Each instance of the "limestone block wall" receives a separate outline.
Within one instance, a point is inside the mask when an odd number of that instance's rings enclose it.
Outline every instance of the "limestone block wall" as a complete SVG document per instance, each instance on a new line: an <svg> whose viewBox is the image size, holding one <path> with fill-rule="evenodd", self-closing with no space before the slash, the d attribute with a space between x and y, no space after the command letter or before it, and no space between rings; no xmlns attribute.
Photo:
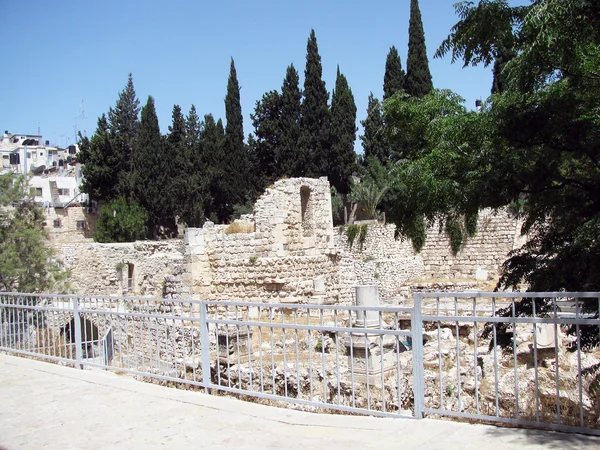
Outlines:
<svg viewBox="0 0 600 450"><path fill-rule="evenodd" d="M334 232L335 244L339 255L340 285L338 289L344 302L352 301L353 287L358 284L377 284L381 298L396 296L402 291L402 287L418 280L473 280L494 282L499 278L501 265L509 252L523 244L525 238L520 235L521 223L513 218L506 211L494 213L488 210L480 212L477 234L466 241L456 256L452 254L449 237L435 225L428 230L425 246L420 253L415 253L409 240L394 239L395 225L367 224L368 230L362 249L357 238L350 248L343 226Z"/></svg>
<svg viewBox="0 0 600 450"><path fill-rule="evenodd" d="M69 207L67 208L49 208L45 209L46 221L46 230L48 231L50 240L56 243L85 242L92 237L96 230L97 214L88 212L86 207Z"/></svg>
<svg viewBox="0 0 600 450"><path fill-rule="evenodd" d="M313 280L317 277L324 277L327 292L331 298L339 299L339 271L336 263L331 208L330 187L327 179L294 178L279 180L262 195L255 204L253 215L231 225L215 225L209 222L200 229L187 229L185 237L186 254L189 258L189 270L192 292L201 298L213 300L229 300L299 302L309 302L313 294ZM242 232L231 232L234 228Z"/></svg>
<svg viewBox="0 0 600 450"><path fill-rule="evenodd" d="M171 241L141 241L130 243L120 243L104 244L91 242L81 243L58 243L54 245L57 253L71 273L70 281L73 292L84 295L132 295L162 297L167 281L176 282L173 277L181 279L187 269L182 240Z"/></svg>
<svg viewBox="0 0 600 450"><path fill-rule="evenodd" d="M521 223L509 215L508 211L501 211L494 213L490 210L483 210L479 215L477 233L466 241L456 256L452 254L449 239L444 231L440 232L439 227L435 226L429 229L425 246L419 255L423 260L425 268L423 275L423 279L475 279L478 269L482 277L491 281L499 279L500 273L500 267L510 251L521 246L524 242L524 238L520 236Z"/></svg>
<svg viewBox="0 0 600 450"><path fill-rule="evenodd" d="M372 223L361 225L367 227L367 234L362 247L356 238L351 248L348 242L344 227L339 227L334 234L336 246L340 257L340 271L344 274L352 273L352 276L342 275L341 281L345 285L339 288L346 302L353 302L354 286L362 284L374 284L378 285L379 296L383 299L397 295L401 288L409 282L422 276L424 271L423 259L413 253L410 241L404 240L398 240L394 239L395 226Z"/></svg>

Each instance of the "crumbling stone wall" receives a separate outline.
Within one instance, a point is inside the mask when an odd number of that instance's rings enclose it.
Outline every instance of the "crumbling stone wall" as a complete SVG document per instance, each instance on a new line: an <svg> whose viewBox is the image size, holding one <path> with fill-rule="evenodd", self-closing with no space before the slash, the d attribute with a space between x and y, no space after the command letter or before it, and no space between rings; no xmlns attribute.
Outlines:
<svg viewBox="0 0 600 450"><path fill-rule="evenodd" d="M160 297L263 302L337 303L350 305L354 300L354 286L361 284L378 284L381 298L399 297L414 282L465 281L493 282L499 275L499 268L509 251L521 245L520 224L504 211L497 213L485 211L480 214L477 234L467 240L457 255L453 255L445 232L435 225L429 229L424 250L416 254L409 240L395 240L395 225L369 224L365 242L361 246L358 240L350 247L343 228L334 229L332 223L330 186L327 179L296 178L280 180L266 190L255 204L254 213L230 225L218 225L208 222L201 228L188 228L183 240L119 244L75 243L55 243L60 255L72 272L71 281L74 292L89 295L134 295ZM317 279L324 281L324 290L318 292L314 284ZM128 280L131 266L133 273L132 281Z"/></svg>
<svg viewBox="0 0 600 450"><path fill-rule="evenodd" d="M185 275L185 260L182 240L171 241L141 241L130 243L118 243L104 244L91 242L54 245L58 255L70 271L70 282L73 293L89 295L132 295L162 297L166 287L178 283ZM129 283L130 268L132 264L132 279Z"/></svg>
<svg viewBox="0 0 600 450"><path fill-rule="evenodd" d="M447 234L437 224L429 228L425 245L421 252L415 253L410 240L394 239L396 227L392 223L387 225L372 223L362 225L368 227L365 241L361 248L357 238L351 248L343 226L334 233L337 248L341 259L340 270L353 273L354 277L348 279L348 283L361 284L377 284L382 298L394 296L401 292L402 287L418 280L423 281L439 280L493 282L499 278L501 265L510 251L522 245L525 239L520 235L521 224L506 211L493 212L489 210L480 212L476 235L466 240L457 255L453 255ZM347 292L348 288L340 287L341 292Z"/></svg>
<svg viewBox="0 0 600 450"><path fill-rule="evenodd" d="M324 277L327 292L336 302L339 298L339 275L334 246L330 190L327 179L296 178L279 180L262 195L255 204L254 214L230 226L207 223L200 229L188 228L185 238L186 251L190 258L189 262L193 293L210 300L230 300L296 302L309 302L313 295L313 280L320 276ZM236 228L246 232L230 232Z"/></svg>
<svg viewBox="0 0 600 450"><path fill-rule="evenodd" d="M85 242L92 237L96 230L97 214L88 212L87 208L81 207L69 207L67 208L47 208L44 210L46 218L46 226L51 242L58 243L66 243Z"/></svg>

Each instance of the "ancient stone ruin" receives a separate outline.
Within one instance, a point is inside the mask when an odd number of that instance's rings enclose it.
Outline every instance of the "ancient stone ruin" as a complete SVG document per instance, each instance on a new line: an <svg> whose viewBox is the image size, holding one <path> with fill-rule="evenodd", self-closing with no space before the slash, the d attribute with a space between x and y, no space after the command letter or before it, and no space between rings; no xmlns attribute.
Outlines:
<svg viewBox="0 0 600 450"><path fill-rule="evenodd" d="M520 224L506 212L483 211L480 215L477 234L466 242L456 257L452 254L448 238L438 226L429 228L425 248L416 254L408 240L395 240L395 225L374 222L360 225L365 231L364 242L349 242L345 227L333 227L330 188L327 179L293 178L276 181L255 203L254 212L228 225L218 225L208 222L201 228L188 228L183 239L115 244L99 244L79 237L70 242L64 234L54 244L71 273L73 291L80 294L123 295L265 302L333 304L349 304L353 302L355 285L377 284L383 303L397 303L417 290L440 290L449 286L454 289L491 288L497 279L499 268L508 252L521 245Z"/></svg>

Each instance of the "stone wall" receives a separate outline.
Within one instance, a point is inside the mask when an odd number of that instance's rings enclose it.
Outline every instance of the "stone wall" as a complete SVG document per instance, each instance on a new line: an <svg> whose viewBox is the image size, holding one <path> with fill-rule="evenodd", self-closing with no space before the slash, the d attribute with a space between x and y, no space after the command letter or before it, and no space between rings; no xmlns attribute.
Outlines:
<svg viewBox="0 0 600 450"><path fill-rule="evenodd" d="M524 242L524 238L520 236L521 223L509 215L508 211L501 211L494 213L488 209L479 213L477 232L474 236L467 239L456 256L452 254L449 239L444 231L440 232L438 225L429 229L425 246L419 255L423 260L425 268L422 278L427 279L478 279L482 281L488 280L493 281L498 279L500 275L500 267L510 251L521 246Z"/></svg>
<svg viewBox="0 0 600 450"><path fill-rule="evenodd" d="M201 228L187 228L184 240L149 241L121 244L101 244L92 242L81 235L79 240L74 238L72 232L62 234L55 230L53 241L66 266L71 269L71 283L75 293L102 295L106 294L260 302L323 303L349 304L353 302L355 285L377 283L381 299L403 296L408 286L415 283L466 282L492 283L499 278L499 267L512 249L521 245L520 224L505 212L484 211L480 214L477 234L467 240L456 256L452 254L448 237L435 226L428 230L425 247L417 255L408 240L395 240L395 226L369 222L365 241L361 247L358 237L351 248L343 228L334 229L332 223L330 186L326 178L317 179L298 178L280 180L267 190L255 204L254 213L228 225L218 225L208 222ZM80 208L64 209L66 230L70 230L86 213Z"/></svg>
<svg viewBox="0 0 600 450"><path fill-rule="evenodd" d="M396 296L402 291L402 287L417 281L441 280L454 282L471 281L494 283L500 277L500 267L510 251L522 245L525 240L520 235L521 224L504 210L496 213L487 210L480 213L476 235L466 240L457 255L453 256L448 235L436 225L428 229L426 244L420 253L415 252L410 241L394 238L396 227L392 224L365 223L360 226L367 226L367 234L362 249L357 237L351 248L344 227L339 227L334 234L336 247L340 258L340 271L353 274L340 279L349 286L339 286L344 298L352 294L352 286L359 284L377 284L381 298Z"/></svg>
<svg viewBox="0 0 600 450"><path fill-rule="evenodd" d="M89 295L133 295L162 297L168 283L174 284L184 276L185 262L183 243L180 239L171 241L144 241L129 243L120 243L104 244L91 242L66 244L54 244L58 254L71 273L70 280L72 292Z"/></svg>
<svg viewBox="0 0 600 450"><path fill-rule="evenodd" d="M254 214L230 225L215 225L209 222L200 229L191 228L186 231L185 242L186 252L189 256L189 270L192 292L203 298L211 300L231 300L295 302L309 302L313 295L313 279L324 276L326 289L332 299L338 300L339 274L335 254L331 208L330 187L327 179L296 178L279 180L260 197L254 206Z"/></svg>
<svg viewBox="0 0 600 450"><path fill-rule="evenodd" d="M46 222L46 229L48 232L50 240L55 243L64 243L85 242L91 238L96 230L97 214L88 212L87 208L83 207L70 207L66 208L45 208Z"/></svg>

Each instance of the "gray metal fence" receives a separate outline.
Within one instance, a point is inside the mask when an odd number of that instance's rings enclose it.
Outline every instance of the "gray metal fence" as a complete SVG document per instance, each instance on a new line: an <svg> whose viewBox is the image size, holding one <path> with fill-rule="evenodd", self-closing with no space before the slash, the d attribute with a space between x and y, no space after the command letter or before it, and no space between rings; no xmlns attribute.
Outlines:
<svg viewBox="0 0 600 450"><path fill-rule="evenodd" d="M600 434L600 321L598 317L600 293L467 293L416 294L410 307L271 304L90 296L0 294L0 351L57 361L80 368L94 368L128 373L140 379L255 397L270 404L284 402L294 408L315 411L330 409L352 413L420 418L445 416Z"/></svg>
<svg viewBox="0 0 600 450"><path fill-rule="evenodd" d="M546 293L472 292L468 293L419 294L415 295L415 309L424 327L424 348L421 365L425 368L420 382L425 386L423 412L428 415L445 416L597 434L600 428L600 321L598 317L600 293Z"/></svg>

